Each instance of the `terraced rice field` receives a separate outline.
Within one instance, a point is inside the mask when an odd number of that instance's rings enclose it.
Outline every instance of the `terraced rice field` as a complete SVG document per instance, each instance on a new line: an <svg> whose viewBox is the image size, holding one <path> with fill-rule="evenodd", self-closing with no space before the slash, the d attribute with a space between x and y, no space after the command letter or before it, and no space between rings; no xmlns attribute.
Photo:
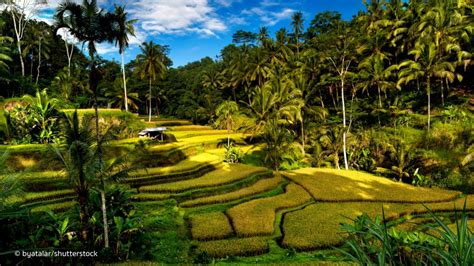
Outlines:
<svg viewBox="0 0 474 266"><path fill-rule="evenodd" d="M217 145L228 137L225 131L212 130L208 127L190 125L170 126L170 133L176 134L177 142L164 144L150 144L150 149L154 154L166 157L177 151L186 155L175 160L173 164L136 170L123 183L130 186L133 200L152 206L173 199L184 217L192 246L192 252L205 252L210 256L218 258L230 256L253 256L290 250L309 251L337 246L344 241L344 235L339 234L340 224L365 213L373 217L381 214L383 209L387 218L392 219L428 212L423 204L438 212L447 212L462 208L465 198L461 198L459 192L436 189L418 188L361 172L311 168L275 173L265 168L241 164L228 164L223 162L224 150ZM19 197L15 200L32 207L34 211L52 210L57 211L68 209L75 205L74 192L67 187L67 179L63 172L51 170L25 173L20 178L27 183L25 195ZM136 145L140 138L115 141L109 145ZM234 133L230 136L239 143L243 143L245 136L239 133ZM468 196L466 200L468 209L474 211L474 197ZM149 212L146 219L152 220L159 212ZM244 152L252 150L252 146L241 146ZM40 149L41 147L16 148L11 149ZM157 124L164 121L153 121Z"/></svg>

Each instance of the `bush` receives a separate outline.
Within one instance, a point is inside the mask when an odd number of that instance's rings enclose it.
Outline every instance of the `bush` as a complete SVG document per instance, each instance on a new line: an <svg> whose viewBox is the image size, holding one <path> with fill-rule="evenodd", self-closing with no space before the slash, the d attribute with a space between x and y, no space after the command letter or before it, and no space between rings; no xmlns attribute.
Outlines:
<svg viewBox="0 0 474 266"><path fill-rule="evenodd" d="M456 223L455 231L446 224L435 214L428 209L430 216L437 222L436 226L428 226L428 228L436 234L429 235L417 232L412 232L398 231L394 228L388 229L388 225L384 222L385 218L382 210L382 219L378 217L373 219L365 214L353 220L353 224L342 224L342 230L349 235L345 245L349 251L338 249L350 259L355 262L362 265L400 265L425 264L460 265L474 265L474 253L472 253L472 246L474 241L474 237L468 226L468 217L465 204L461 216L455 215Z"/></svg>
<svg viewBox="0 0 474 266"><path fill-rule="evenodd" d="M228 163L239 163L241 160L243 156L241 149L238 148L234 146L234 144L233 142L229 144L231 145L224 145L225 149L224 161Z"/></svg>

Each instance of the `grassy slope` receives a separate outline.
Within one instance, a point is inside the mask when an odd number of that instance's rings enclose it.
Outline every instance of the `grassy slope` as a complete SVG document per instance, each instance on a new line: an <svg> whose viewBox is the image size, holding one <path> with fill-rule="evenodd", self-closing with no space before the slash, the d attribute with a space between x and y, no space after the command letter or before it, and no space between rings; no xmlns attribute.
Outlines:
<svg viewBox="0 0 474 266"><path fill-rule="evenodd" d="M415 187L407 184L392 181L388 179L374 176L366 173L355 171L342 171L331 169L306 168L293 171L288 171L283 174L293 181L301 185L308 190L315 199L319 201L339 202L350 201L398 202L402 203L415 202L435 202L452 200L459 196L459 192L444 190Z"/></svg>

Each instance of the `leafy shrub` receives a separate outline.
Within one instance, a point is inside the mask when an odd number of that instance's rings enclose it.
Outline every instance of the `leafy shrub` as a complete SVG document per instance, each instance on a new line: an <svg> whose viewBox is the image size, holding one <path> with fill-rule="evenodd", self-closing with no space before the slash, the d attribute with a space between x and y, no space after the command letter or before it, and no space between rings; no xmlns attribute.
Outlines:
<svg viewBox="0 0 474 266"><path fill-rule="evenodd" d="M57 109L57 104L58 100L54 98L50 98L45 90L39 92L38 90L35 97L27 96L24 97L25 104L17 104L11 111L7 112L7 122L10 134L16 143L51 143L54 139L58 137L59 131L59 120L62 116Z"/></svg>
<svg viewBox="0 0 474 266"><path fill-rule="evenodd" d="M398 231L394 228L389 229L385 221L385 217L382 211L382 219L378 217L373 219L365 214L353 220L353 224L342 224L342 230L349 235L345 245L349 251L338 249L350 259L355 262L362 265L401 265L424 264L461 265L474 265L474 254L472 251L474 240L474 236L468 226L468 216L466 210L466 201L461 215L455 214L456 224L454 231L439 217L428 208L430 215L436 222L435 226L427 225L428 229L436 234L425 234L418 232L410 232Z"/></svg>
<svg viewBox="0 0 474 266"><path fill-rule="evenodd" d="M368 172L373 172L376 168L376 161L372 157L370 149L366 147L362 148L358 147L354 149L353 149L351 153L349 155L349 160L351 167L357 170L360 170Z"/></svg>
<svg viewBox="0 0 474 266"><path fill-rule="evenodd" d="M243 156L241 149L235 147L233 142L231 142L230 145L224 144L225 150L224 161L228 163L239 163L241 160Z"/></svg>

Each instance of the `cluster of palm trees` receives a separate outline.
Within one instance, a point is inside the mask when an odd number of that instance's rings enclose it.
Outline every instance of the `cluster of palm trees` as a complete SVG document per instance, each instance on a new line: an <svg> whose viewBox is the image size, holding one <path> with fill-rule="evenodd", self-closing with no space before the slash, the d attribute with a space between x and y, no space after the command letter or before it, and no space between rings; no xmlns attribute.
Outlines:
<svg viewBox="0 0 474 266"><path fill-rule="evenodd" d="M462 75L469 67L472 54L473 5L465 0L431 0L427 1L413 0L406 2L399 0L374 0L365 2L367 11L361 12L349 22L342 21L339 14L330 11L318 14L305 32L302 13L298 12L292 16L291 32L282 29L276 33L276 39L269 38L267 29L263 26L257 34L241 31L237 32L233 39L236 44L224 48L221 58L203 77L202 85L206 88L229 90L229 94L241 106L247 106L256 122L254 128L255 132L263 133L266 124L291 130L293 135L300 131L299 141L304 148L306 137L304 123L322 123L328 110L341 117L344 164L347 170L346 135L351 127L353 116L346 114L348 102L358 98L364 101L374 95L373 109L381 123L380 113L389 109L391 97L421 87L426 90L427 108L427 130L430 130L432 105L431 97L434 86L444 105L446 90L453 82L462 80Z"/></svg>

